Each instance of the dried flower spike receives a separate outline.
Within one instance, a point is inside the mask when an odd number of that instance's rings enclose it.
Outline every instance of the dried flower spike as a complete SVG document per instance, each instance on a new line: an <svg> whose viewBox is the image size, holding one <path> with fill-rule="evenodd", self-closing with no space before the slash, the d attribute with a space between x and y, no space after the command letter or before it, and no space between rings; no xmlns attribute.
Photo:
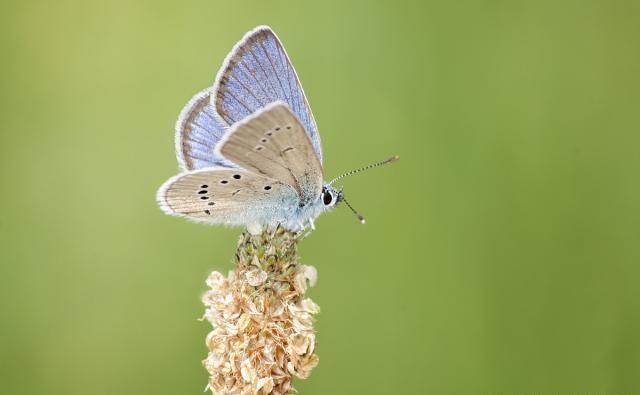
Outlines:
<svg viewBox="0 0 640 395"><path fill-rule="evenodd" d="M279 227L254 236L246 232L241 235L235 257L237 268L226 277L218 272L212 272L206 282L210 288L202 298L206 307L205 318L214 326L206 340L209 353L203 363L210 375L208 386L215 394L271 394L282 395L296 392L292 384L292 377L307 378L319 361L315 351L315 333L313 327L314 316L320 309L311 299L303 297L308 284L315 285L317 274L315 268L299 264L297 252L297 234Z"/></svg>

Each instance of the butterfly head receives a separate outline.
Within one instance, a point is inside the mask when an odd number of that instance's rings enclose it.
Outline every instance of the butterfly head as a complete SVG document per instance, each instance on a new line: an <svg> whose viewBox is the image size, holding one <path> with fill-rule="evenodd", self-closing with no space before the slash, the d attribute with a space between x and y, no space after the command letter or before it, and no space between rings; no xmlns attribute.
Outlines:
<svg viewBox="0 0 640 395"><path fill-rule="evenodd" d="M339 202L343 200L343 195L342 190L337 190L330 185L329 184L325 184L322 189L321 201L325 209L330 209L335 207Z"/></svg>
<svg viewBox="0 0 640 395"><path fill-rule="evenodd" d="M321 199L323 206L325 210L329 210L335 208L339 202L343 202L347 205L352 212L357 216L360 222L364 224L365 220L363 216L356 211L349 203L345 198L342 188L338 190L329 184L325 184L322 190Z"/></svg>

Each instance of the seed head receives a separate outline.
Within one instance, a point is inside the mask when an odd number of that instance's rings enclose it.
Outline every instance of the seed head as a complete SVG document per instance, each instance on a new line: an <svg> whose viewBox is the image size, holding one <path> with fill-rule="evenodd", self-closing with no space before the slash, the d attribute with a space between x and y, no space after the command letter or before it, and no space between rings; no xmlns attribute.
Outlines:
<svg viewBox="0 0 640 395"><path fill-rule="evenodd" d="M313 286L318 278L316 268L299 264L297 252L297 235L278 227L256 236L245 232L240 238L236 253L236 269L225 276L218 272L212 272L207 280L208 290L202 298L206 308L204 316L214 327L205 340L210 353L203 363L210 375L208 386L215 394L289 394L296 393L291 381L293 376L303 379L307 378L319 360L315 353L316 339L313 327L314 317L319 311L319 307L309 298L303 298L309 285Z"/></svg>

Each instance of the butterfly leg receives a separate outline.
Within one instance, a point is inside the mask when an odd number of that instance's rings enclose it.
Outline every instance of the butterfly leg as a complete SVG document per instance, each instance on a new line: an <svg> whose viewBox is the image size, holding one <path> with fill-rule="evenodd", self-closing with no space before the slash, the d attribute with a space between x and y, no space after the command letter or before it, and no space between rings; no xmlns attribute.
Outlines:
<svg viewBox="0 0 640 395"><path fill-rule="evenodd" d="M312 233L312 229L308 228L305 229L298 232L297 239L298 241L302 240L308 236Z"/></svg>
<svg viewBox="0 0 640 395"><path fill-rule="evenodd" d="M311 218L309 218L309 225L312 230L315 230L315 224L313 219Z"/></svg>

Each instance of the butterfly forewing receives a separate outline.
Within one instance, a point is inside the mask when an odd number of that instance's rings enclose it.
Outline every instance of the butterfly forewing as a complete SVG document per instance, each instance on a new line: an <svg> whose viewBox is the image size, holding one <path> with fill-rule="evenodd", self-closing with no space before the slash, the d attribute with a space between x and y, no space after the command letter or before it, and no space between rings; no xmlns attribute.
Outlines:
<svg viewBox="0 0 640 395"><path fill-rule="evenodd" d="M231 169L213 168L184 173L170 179L159 190L157 198L161 208L168 214L182 216L199 221L234 225L252 223L269 223L286 219L286 211L291 204L286 202L294 202L298 199L296 192L289 186L278 181L239 169Z"/></svg>
<svg viewBox="0 0 640 395"><path fill-rule="evenodd" d="M303 206L317 199L322 189L322 167L302 124L285 103L277 102L269 105L231 127L228 133L216 148L222 156L245 169L282 182L293 187L299 196L299 204Z"/></svg>
<svg viewBox="0 0 640 395"><path fill-rule="evenodd" d="M176 153L182 170L192 170L214 166L229 167L237 167L214 152L214 147L222 138L228 126L215 116L215 110L210 100L213 89L209 88L200 92L193 97L183 109L176 124Z"/></svg>
<svg viewBox="0 0 640 395"><path fill-rule="evenodd" d="M214 85L214 93L213 104L220 117L230 125L241 120L272 102L281 101L286 102L305 127L320 162L322 162L322 154L320 140L316 124L299 80L283 46L273 31L269 27L263 26L251 31L235 46L219 72Z"/></svg>

